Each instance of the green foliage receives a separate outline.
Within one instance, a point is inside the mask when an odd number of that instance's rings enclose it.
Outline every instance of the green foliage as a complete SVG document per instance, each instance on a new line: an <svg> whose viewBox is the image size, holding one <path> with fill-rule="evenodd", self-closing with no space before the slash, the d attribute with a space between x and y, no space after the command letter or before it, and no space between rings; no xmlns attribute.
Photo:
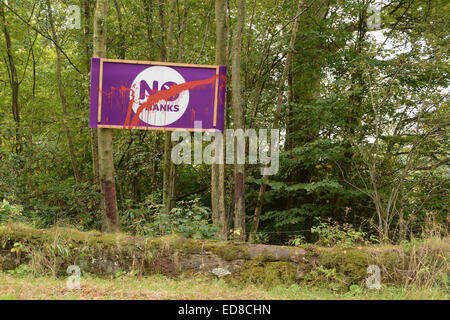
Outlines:
<svg viewBox="0 0 450 320"><path fill-rule="evenodd" d="M237 278L239 285L248 284L253 284L262 285L267 287L271 287L282 284L287 285L295 282L296 276L296 270L289 262L273 262L264 264L257 261L251 261L243 265L238 274Z"/></svg>
<svg viewBox="0 0 450 320"><path fill-rule="evenodd" d="M161 215L159 216L165 227L167 230L171 230L171 232L186 237L197 239L209 239L213 238L217 230L216 226L212 225L209 221L211 214L210 208L199 205L197 198L191 201L181 201L176 207L172 209L170 214L168 217Z"/></svg>
<svg viewBox="0 0 450 320"><path fill-rule="evenodd" d="M366 233L364 232L355 230L352 225L348 224L339 225L337 222L332 222L330 218L328 221L322 221L318 220L318 225L311 228L311 233L317 235L317 244L330 247L337 246L361 244L365 242Z"/></svg>
<svg viewBox="0 0 450 320"><path fill-rule="evenodd" d="M201 205L198 198L190 200L179 201L168 216L162 213L162 206L154 201L155 197L150 195L145 202L136 207L129 201L129 208L125 209L121 217L121 223L124 230L133 234L151 236L160 236L166 234L176 234L188 238L201 239L199 238L208 239L214 238L217 229L210 221L211 213L210 209Z"/></svg>
<svg viewBox="0 0 450 320"><path fill-rule="evenodd" d="M16 217L21 216L23 212L23 208L21 205L17 205L11 204L5 199L3 199L3 200L0 204L0 223L2 223L6 222L10 220L16 220Z"/></svg>
<svg viewBox="0 0 450 320"><path fill-rule="evenodd" d="M256 242L301 244L318 241L326 245L352 244L361 242L363 238L396 241L428 234L427 221L432 216L441 236L445 233L449 205L448 128L449 117L448 98L449 75L448 52L448 1L415 0L406 6L399 1L390 1L381 10L382 30L367 29L367 1L310 1L300 18L289 79L283 89L283 100L278 123L282 133L279 173L269 178ZM88 126L89 108L89 62L92 55L92 21L95 1L88 1L91 7L81 6L81 30L64 27L69 0L51 1L61 48L64 52L62 69L63 87L67 100L69 119L63 120L60 97L56 93L56 58L52 42L37 33L35 27L48 36L49 24L45 1L12 0L1 3L11 40L11 51L18 77L20 122L14 121L12 113L11 68L7 59L1 59L0 67L0 223L13 219L45 228L59 223L71 225L83 230L101 229L100 194L92 173L91 131ZM211 168L207 164L177 165L176 197L192 194L196 200L179 201L169 217L161 215L164 138L161 131L115 130L114 135L114 153L118 209L124 231L139 235L161 235L163 231L193 237L213 238L215 230L210 223ZM108 57L135 60L159 60L160 48L167 47L167 23L174 23L175 38L173 62L177 59L182 34L184 38L183 63L215 64L214 2L188 0L189 11L186 29L180 30L184 4L177 6L175 22L168 20L169 8L164 11L164 27L159 26L158 1L119 1L109 10L106 22ZM265 1L249 2L246 19L249 23L243 33L242 86L246 128L271 129L275 122L274 107L289 41L296 1ZM262 179L259 166L247 165L246 170L246 205L249 228ZM73 136L74 151L83 183L77 184L74 179L63 121L67 121ZM233 173L230 165L225 169L227 213L233 215ZM230 2L229 35L234 33L236 2ZM3 27L0 48L1 57L8 57ZM227 108L228 126L233 126L231 108ZM340 225L325 224L328 217Z"/></svg>
<svg viewBox="0 0 450 320"><path fill-rule="evenodd" d="M288 240L287 244L289 245L296 246L300 246L306 243L306 241L305 237L301 235L297 235Z"/></svg>
<svg viewBox="0 0 450 320"><path fill-rule="evenodd" d="M362 288L358 285L351 285L349 289L349 294L354 295L359 295L363 293L364 292L363 288Z"/></svg>
<svg viewBox="0 0 450 320"><path fill-rule="evenodd" d="M255 237L253 243L262 244L266 244L270 242L270 237L268 233L261 232L257 232L255 235Z"/></svg>
<svg viewBox="0 0 450 320"><path fill-rule="evenodd" d="M26 276L30 274L31 272L30 267L26 264L20 264L18 267L13 270L8 270L8 273L12 275L21 276Z"/></svg>

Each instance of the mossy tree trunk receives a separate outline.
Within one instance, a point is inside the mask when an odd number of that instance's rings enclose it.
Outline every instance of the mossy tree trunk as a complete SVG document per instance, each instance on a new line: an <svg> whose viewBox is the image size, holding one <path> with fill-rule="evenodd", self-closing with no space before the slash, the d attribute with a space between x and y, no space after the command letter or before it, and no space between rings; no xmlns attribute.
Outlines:
<svg viewBox="0 0 450 320"><path fill-rule="evenodd" d="M113 135L112 129L106 128L98 128L98 142L99 164L99 171L102 200L102 229L106 232L116 232L120 230L116 196L116 190L114 176L114 167L112 141ZM94 17L94 57L103 58L107 58L106 43L106 21L108 9L108 0L97 0Z"/></svg>

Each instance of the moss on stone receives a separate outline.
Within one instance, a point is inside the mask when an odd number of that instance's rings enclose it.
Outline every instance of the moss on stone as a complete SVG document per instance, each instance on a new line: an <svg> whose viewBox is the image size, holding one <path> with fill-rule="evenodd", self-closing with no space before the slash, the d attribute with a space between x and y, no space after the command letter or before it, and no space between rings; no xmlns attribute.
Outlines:
<svg viewBox="0 0 450 320"><path fill-rule="evenodd" d="M393 284L404 283L406 276L414 277L414 258L418 256L424 265L423 276L435 270L442 273L446 269L449 252L434 242L429 247L421 246L407 253L401 246L381 246L341 248L326 248L313 245L302 246L302 253L291 259L296 248L258 245L243 243L191 239L187 239L174 235L157 238L134 237L123 234L104 234L98 231L82 232L68 228L36 229L21 225L0 226L0 270L11 270L22 264L28 264L34 274L46 274L66 276L67 265L77 264L86 272L101 276L113 276L118 272L139 271L140 276L158 273L173 276L190 271L209 275L214 268L225 268L233 273L224 278L237 284L252 283L267 286L273 286L301 281L331 283L347 289L354 284L361 285L368 276L367 267L372 264L378 265L382 270L382 284Z"/></svg>
<svg viewBox="0 0 450 320"><path fill-rule="evenodd" d="M320 251L319 258L319 263L328 269L335 269L337 273L343 275L347 284L360 284L363 280L367 278L367 268L369 264L369 259L367 254L362 250L355 248L335 248L331 249L325 249Z"/></svg>
<svg viewBox="0 0 450 320"><path fill-rule="evenodd" d="M235 276L233 281L241 284L253 284L262 285L268 287L291 284L296 281L297 269L291 262L264 262L256 260L254 261L249 261L244 264L236 277Z"/></svg>

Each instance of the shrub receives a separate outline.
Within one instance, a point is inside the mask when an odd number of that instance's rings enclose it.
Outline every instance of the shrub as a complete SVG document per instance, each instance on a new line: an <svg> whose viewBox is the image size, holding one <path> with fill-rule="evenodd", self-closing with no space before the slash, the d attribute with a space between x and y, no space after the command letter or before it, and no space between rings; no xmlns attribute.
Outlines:
<svg viewBox="0 0 450 320"><path fill-rule="evenodd" d="M351 224L344 223L346 224L341 225L336 222L332 222L330 218L326 222L318 220L319 222L317 226L311 228L311 233L316 234L318 238L317 244L332 247L338 245L351 245L360 244L365 243L366 233L361 231L355 230Z"/></svg>
<svg viewBox="0 0 450 320"><path fill-rule="evenodd" d="M150 196L143 203L136 206L129 200L128 205L121 216L121 221L123 230L137 235L153 236L161 236L165 234L177 234L187 238L201 239L209 239L213 238L217 230L215 226L210 223L211 212L210 208L200 205L198 197L192 200L179 201L171 211L169 215L162 214L162 205L155 202L154 196Z"/></svg>
<svg viewBox="0 0 450 320"><path fill-rule="evenodd" d="M3 200L0 204L0 223L4 223L10 220L16 220L18 216L22 216L23 211L23 207L21 205L17 205L11 204L8 200L4 199Z"/></svg>

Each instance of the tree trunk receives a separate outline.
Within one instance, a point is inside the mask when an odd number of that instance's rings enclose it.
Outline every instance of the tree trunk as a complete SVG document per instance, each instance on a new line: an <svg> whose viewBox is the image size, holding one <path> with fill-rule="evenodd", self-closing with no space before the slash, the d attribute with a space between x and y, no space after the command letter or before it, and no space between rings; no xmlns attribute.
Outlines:
<svg viewBox="0 0 450 320"><path fill-rule="evenodd" d="M164 141L165 139L164 145L163 168L163 198L164 214L168 215L171 210L170 206L171 174L171 163L170 159L171 141L170 139L171 135L169 131L164 131Z"/></svg>
<svg viewBox="0 0 450 320"><path fill-rule="evenodd" d="M183 15L183 19L181 28L179 32L179 46L178 57L178 61L181 62L183 61L184 45L184 40L187 26L188 12L188 2L189 1L185 0L183 2L183 9L184 7Z"/></svg>
<svg viewBox="0 0 450 320"><path fill-rule="evenodd" d="M225 205L225 165L213 163L211 167L211 191L212 213L213 222L218 228L218 237L222 239L226 239L228 234L228 214ZM227 27L226 23L227 11L227 0L215 0L215 7L216 31L216 56L215 61L217 65L227 65ZM223 148L225 148L225 135L223 135ZM226 109L225 107L224 119L226 115Z"/></svg>
<svg viewBox="0 0 450 320"><path fill-rule="evenodd" d="M163 181L163 201L165 210L165 214L170 214L170 212L175 205L176 181L176 166L171 160L171 154L173 145L171 141L171 132L165 132L164 158ZM174 26L176 6L176 0L171 0L171 6L167 38L167 47L168 45L167 56L169 61L173 60L175 50L174 43L174 34L175 36ZM186 29L188 6L186 0L184 2L184 17L180 32ZM185 43L180 41L178 48L178 62L182 62L182 57Z"/></svg>
<svg viewBox="0 0 450 320"><path fill-rule="evenodd" d="M155 45L153 37L153 2L152 0L143 0L143 3L145 11L145 18L146 30L148 45L147 51L148 53L147 57L151 60L153 56L153 53L152 55L154 45Z"/></svg>
<svg viewBox="0 0 450 320"><path fill-rule="evenodd" d="M274 119L273 129L278 129L279 123L279 119L283 98L284 84L288 75L292 58L292 53L294 49L295 41L298 28L299 19L301 12L301 8L304 0L299 0L298 5L296 17L293 27L289 46L289 50L287 55L283 72L282 76L280 80L278 93L277 98L277 110ZM258 229L262 208L268 175L264 174L261 183L260 189L258 195L257 202L254 213L253 222L250 233L249 238L250 242L254 240L256 233ZM266 168L270 166L270 163L266 165Z"/></svg>
<svg viewBox="0 0 450 320"><path fill-rule="evenodd" d="M52 35L55 46L57 62L57 84L62 106L63 119L63 123L67 138L69 151L69 155L71 160L72 165L75 179L77 184L81 182L81 178L76 160L72 136L69 124L69 117L67 109L67 100L64 91L62 81L61 53L59 48L58 37L54 23L52 10L50 5L50 1L47 0L47 6L50 25Z"/></svg>
<svg viewBox="0 0 450 320"><path fill-rule="evenodd" d="M91 19L91 0L84 0L84 38L86 66L86 71L88 75L90 72L92 51L91 53L90 44L92 43L90 27ZM94 179L94 182L96 186L100 187L99 173L98 152L98 139L97 128L93 127L95 128L91 128L91 137L90 135L91 143L92 163Z"/></svg>
<svg viewBox="0 0 450 320"><path fill-rule="evenodd" d="M91 58L92 52L91 54L90 44L92 43L90 26L91 20L91 0L83 0L84 20L83 32L84 40L84 45L86 64L86 71L89 75L90 72L91 64Z"/></svg>
<svg viewBox="0 0 450 320"><path fill-rule="evenodd" d="M19 83L13 55L12 50L12 45L9 31L7 26L8 24L6 20L5 15L3 4L0 4L0 14L2 19L3 31L5 40L7 56L8 60L7 70L9 71L9 76L11 91L11 108L15 125L15 152L18 153L22 150L22 143L20 135L20 126L19 97Z"/></svg>
<svg viewBox="0 0 450 320"><path fill-rule="evenodd" d="M168 20L167 39L167 61L172 62L173 58L174 48L174 32L175 16L175 12L176 0L169 0L170 2L170 11Z"/></svg>
<svg viewBox="0 0 450 320"><path fill-rule="evenodd" d="M163 168L163 200L164 214L169 215L174 203L173 196L175 191L174 186L175 167L171 160L171 152L172 148L171 137L171 132L165 130L164 135L165 142L164 145ZM169 21L167 35L167 60L171 61L173 57L174 47L174 32L175 10L175 0L170 0L170 8ZM165 29L164 19L160 19L161 24L160 26L162 34ZM166 60L161 53L161 62ZM162 226L161 233L165 232L163 225ZM161 38L162 46L166 45ZM160 11L160 13L164 11Z"/></svg>
<svg viewBox="0 0 450 320"><path fill-rule="evenodd" d="M160 24L160 49L160 61L166 61L167 53L167 51L165 45L166 40L165 31L165 0L159 0L159 4L158 9Z"/></svg>
<svg viewBox="0 0 450 320"><path fill-rule="evenodd" d="M126 51L126 44L125 46L126 37L125 39L126 34L123 29L122 15L120 6L117 0L114 0L114 4L117 15L117 19L119 27L119 31L120 35L119 34L120 39L120 43L119 56L120 59L125 59Z"/></svg>
<svg viewBox="0 0 450 320"><path fill-rule="evenodd" d="M116 232L120 230L117 206L114 173L114 167L112 141L113 129L105 128L98 128L99 171L101 192L102 194L102 227L105 232ZM97 0L94 17L94 57L107 58L106 47L106 21L108 9L108 0Z"/></svg>
<svg viewBox="0 0 450 320"><path fill-rule="evenodd" d="M178 55L178 62L183 62L184 44L184 35L187 27L188 11L188 4L187 0L183 0L183 20L179 32ZM174 163L170 160L170 177L169 204L171 209L175 207L176 197L176 188L177 168ZM177 143L173 142L171 145L170 152L169 154L171 154L173 146ZM173 2L176 4L176 1ZM172 8L175 9L175 6Z"/></svg>
<svg viewBox="0 0 450 320"><path fill-rule="evenodd" d="M238 6L237 21L233 36L232 51L232 97L233 111L234 129L244 129L244 118L242 105L241 88L241 74L240 70L241 60L241 53L242 35L244 27L246 10L245 5L245 0L239 0ZM245 217L246 213L245 208L245 164L241 164L236 161L237 157L237 148L235 147L236 158L235 156L234 190L235 215L234 218L234 239L240 241L246 241L246 224Z"/></svg>
<svg viewBox="0 0 450 320"><path fill-rule="evenodd" d="M211 203L212 221L214 225L218 227L219 230L221 228L220 223L217 206L218 202L217 195L218 197L218 190L217 192L218 182L218 165L212 162L211 167Z"/></svg>
<svg viewBox="0 0 450 320"><path fill-rule="evenodd" d="M167 150L169 147L168 145L170 136L168 132L164 132L164 140L163 167L163 206L161 214L167 214L171 211L168 208L168 199L169 183L170 167L166 166L168 163L168 154ZM165 20L165 0L159 0L158 8L160 36L159 50L160 48L159 57L159 61L166 61L167 54L166 45ZM165 232L165 227L161 218L160 220L160 231L163 235Z"/></svg>
<svg viewBox="0 0 450 320"><path fill-rule="evenodd" d="M92 161L94 178L94 182L99 188L100 186L99 169L99 165L98 144L98 131L96 127L92 128L91 129L91 143Z"/></svg>

